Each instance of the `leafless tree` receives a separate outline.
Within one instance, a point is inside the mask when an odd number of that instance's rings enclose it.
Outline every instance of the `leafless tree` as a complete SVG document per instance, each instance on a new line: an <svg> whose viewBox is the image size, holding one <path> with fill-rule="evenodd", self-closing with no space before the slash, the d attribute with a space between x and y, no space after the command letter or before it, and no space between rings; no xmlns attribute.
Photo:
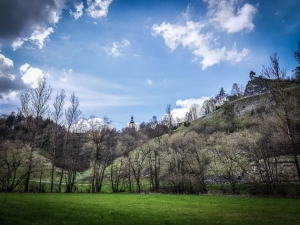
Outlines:
<svg viewBox="0 0 300 225"><path fill-rule="evenodd" d="M11 140L0 141L0 180L3 190L4 188L7 192L11 192L22 183L23 179L27 177L27 171L23 169L26 168L26 163L28 162L30 155L30 149L28 145L24 145L20 140L10 141Z"/></svg>
<svg viewBox="0 0 300 225"><path fill-rule="evenodd" d="M174 119L172 115L172 109L170 104L168 104L165 110L165 114L166 113L162 122L165 123L165 124L170 130L173 127L174 123L173 124Z"/></svg>
<svg viewBox="0 0 300 225"><path fill-rule="evenodd" d="M44 79L40 79L36 88L31 89L26 91L22 93L20 98L21 102L21 108L18 110L25 116L25 126L28 131L28 135L25 140L28 144L31 150L30 153L27 171L27 175L25 179L25 192L28 192L29 188L29 182L32 171L33 161L34 154L33 153L36 148L35 141L36 137L41 133L40 124L42 123L43 117L49 109L48 102L50 98L52 91L51 87L47 87L46 80Z"/></svg>
<svg viewBox="0 0 300 225"><path fill-rule="evenodd" d="M47 154L47 159L48 157L51 162L51 177L50 188L50 192L53 192L54 175L56 162L62 157L63 147L63 139L65 134L65 130L62 126L63 122L62 119L63 113L63 109L65 98L65 94L64 90L61 90L56 96L54 103L53 101L53 105L54 111L53 109L52 115L53 121L54 123L49 125L49 144L48 148L45 149Z"/></svg>
<svg viewBox="0 0 300 225"><path fill-rule="evenodd" d="M62 169L60 181L60 187L65 170L66 172L66 192L72 192L76 181L76 176L77 172L82 171L89 167L88 158L88 154L83 147L85 141L84 126L83 121L84 120L80 119L81 112L79 108L79 99L75 95L75 93L73 93L70 98L71 106L67 109L65 113L67 128L67 133L65 138L63 160Z"/></svg>
<svg viewBox="0 0 300 225"><path fill-rule="evenodd" d="M210 136L209 140L210 144L210 150L213 154L213 159L210 168L218 178L222 186L224 182L228 182L231 186L231 190L232 194L236 194L237 191L236 188L237 183L241 181L247 171L246 169L247 165L246 159L239 148L239 144L238 142L243 136L236 132L237 133L228 134L216 132Z"/></svg>
<svg viewBox="0 0 300 225"><path fill-rule="evenodd" d="M276 153L271 141L271 132L263 132L261 129L265 129L265 127L261 127L259 132L251 130L243 132L242 137L239 141L240 146L244 153L246 158L250 160L250 164L251 168L248 172L250 180L257 189L261 192L265 194L275 194L276 190L276 186L280 183L278 172L278 162L281 156L281 155Z"/></svg>
<svg viewBox="0 0 300 225"><path fill-rule="evenodd" d="M129 156L131 158L130 162L130 166L132 170L136 183L137 187L137 192L140 193L141 191L141 177L143 169L145 169L145 165L147 161L147 158L150 152L150 148L149 148L148 144L143 144L145 145L140 146L134 151L131 152Z"/></svg>
<svg viewBox="0 0 300 225"><path fill-rule="evenodd" d="M300 148L299 144L300 136L299 129L297 129L297 121L299 117L300 108L299 101L299 92L297 89L291 90L286 90L286 71L281 69L279 65L279 58L276 53L272 56L270 56L271 64L269 67L264 67L260 75L264 78L264 84L268 91L267 95L270 102L270 108L278 120L276 120L277 127L281 129L283 135L286 136L290 147L288 153L292 155L294 159L295 168L296 168L299 180L300 182L300 166L298 156L300 153Z"/></svg>
<svg viewBox="0 0 300 225"><path fill-rule="evenodd" d="M192 104L187 113L186 112L185 121L191 121L195 120L199 118L201 114L200 107L198 104Z"/></svg>
<svg viewBox="0 0 300 225"><path fill-rule="evenodd" d="M200 135L193 131L191 131L185 135L183 140L185 145L185 151L187 155L187 162L189 174L193 177L193 182L197 184L196 188L195 189L201 193L203 194L207 193L207 190L205 182L206 173L208 166L210 163L210 158L207 153L207 142L206 144L207 137L204 135Z"/></svg>
<svg viewBox="0 0 300 225"><path fill-rule="evenodd" d="M217 102L215 98L210 98L209 100L205 100L202 106L201 110L203 114L209 114L216 110L216 106Z"/></svg>
<svg viewBox="0 0 300 225"><path fill-rule="evenodd" d="M100 192L102 187L102 183L104 178L104 172L107 167L112 161L113 154L115 146L115 140L116 134L115 129L112 129L107 123L98 121L93 119L89 121L90 129L88 132L89 137L92 141L94 146L92 156L92 178L91 182L92 186L92 192Z"/></svg>

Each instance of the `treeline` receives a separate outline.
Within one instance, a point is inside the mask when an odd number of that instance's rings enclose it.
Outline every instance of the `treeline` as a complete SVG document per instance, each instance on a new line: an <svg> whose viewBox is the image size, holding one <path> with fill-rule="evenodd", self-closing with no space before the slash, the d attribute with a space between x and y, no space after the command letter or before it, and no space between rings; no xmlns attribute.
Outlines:
<svg viewBox="0 0 300 225"><path fill-rule="evenodd" d="M107 167L110 166L112 190L116 191L120 190L119 183L119 175L116 175L116 168L113 163L117 158L129 155L132 150L151 139L161 136L169 130L165 125L159 123L154 116L150 122L141 124L138 132L136 128L126 128L118 132L110 123L109 119L105 117L101 119L97 118L83 119L79 107L79 98L73 93L70 98L70 106L64 110L66 94L63 90L57 94L51 108L49 104L52 87L47 87L46 80L40 80L37 87L26 91L21 96L21 107L17 114L13 112L6 118L0 118L0 179L1 189L9 192L17 190L27 191L44 191L45 176L49 179L50 187L50 192L62 192L63 188L65 192L73 192L76 188L78 173L89 170L90 174L84 180L90 184L90 192L101 192L103 181L107 176ZM129 179L130 188L132 183L131 179L136 172L130 160L128 164ZM39 178L39 185L32 185L31 178Z"/></svg>
<svg viewBox="0 0 300 225"><path fill-rule="evenodd" d="M21 96L21 106L18 112L0 120L0 188L5 191L45 191L45 181L49 182L51 192L77 192L79 183L87 184L86 192L101 192L104 185L109 186L112 192L136 192L149 191L167 193L206 194L210 185L218 185L225 192L228 185L232 194L239 193L239 184L249 184L253 192L265 194L286 194L299 195L300 167L299 161L300 149L300 92L299 85L287 85L286 72L280 68L278 55L274 54L269 67L263 67L261 73L267 92L258 98L258 104L249 114L238 117L233 103L224 104L215 116L191 125L183 131L176 130L170 105L167 106L165 118L160 123L155 116L148 122L143 122L139 128L125 128L119 132L113 128L108 118L91 118L84 121L79 106L79 98L73 93L70 97L69 107L65 108L66 95L63 90L56 94L53 103L49 106L52 89L48 87L45 80L40 80L37 87L26 91ZM300 55L300 43L294 53L297 60ZM222 99L225 92L221 90L218 99Z"/></svg>

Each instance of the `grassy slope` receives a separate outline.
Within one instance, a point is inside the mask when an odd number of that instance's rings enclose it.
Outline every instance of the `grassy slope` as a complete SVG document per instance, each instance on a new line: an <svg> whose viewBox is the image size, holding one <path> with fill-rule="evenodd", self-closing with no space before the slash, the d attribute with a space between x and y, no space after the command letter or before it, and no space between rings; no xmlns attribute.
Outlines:
<svg viewBox="0 0 300 225"><path fill-rule="evenodd" d="M0 224L4 225L11 224L15 225L20 224L84 224L297 224L300 220L300 201L295 199L261 198L235 197L206 196L164 195L97 194L0 194Z"/></svg>

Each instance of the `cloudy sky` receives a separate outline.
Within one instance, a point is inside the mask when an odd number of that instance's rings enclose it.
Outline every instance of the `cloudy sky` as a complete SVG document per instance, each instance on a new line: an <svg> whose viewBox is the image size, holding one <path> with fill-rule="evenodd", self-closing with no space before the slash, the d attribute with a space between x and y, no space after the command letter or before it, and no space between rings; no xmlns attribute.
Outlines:
<svg viewBox="0 0 300 225"><path fill-rule="evenodd" d="M263 65L269 66L269 56L277 52L280 58L281 67L286 69L289 76L297 64L293 57L292 51L300 37L300 0L274 0L270 1L256 0L141 0L137 1L129 0L0 0L0 115L16 111L19 105L19 94L24 90L34 87L38 78L46 78L53 91L53 97L59 90L64 89L67 95L67 102L73 90L79 98L81 110L85 117L95 116L100 117L106 116L111 119L117 128L125 127L133 114L136 122L148 121L154 115L162 119L167 104L171 104L175 117L183 115L186 109L193 103L201 104L204 100L215 95L222 86L229 94L234 83L247 85L251 69L259 74Z"/></svg>

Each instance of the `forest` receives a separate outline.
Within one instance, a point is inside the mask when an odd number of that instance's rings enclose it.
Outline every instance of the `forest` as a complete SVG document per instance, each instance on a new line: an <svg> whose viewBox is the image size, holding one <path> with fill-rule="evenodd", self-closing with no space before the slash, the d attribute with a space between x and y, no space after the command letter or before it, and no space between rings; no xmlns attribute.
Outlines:
<svg viewBox="0 0 300 225"><path fill-rule="evenodd" d="M262 93L245 96L243 85L234 84L229 96L222 87L216 97L206 100L201 108L194 104L182 121L172 117L171 106L167 105L164 118L159 122L156 116L139 125L116 130L108 117L83 119L78 97L74 93L68 98L62 89L51 103L52 90L44 78L40 80L37 87L23 92L20 97L20 109L0 118L0 190L6 192L88 192L97 193L105 191L139 193L143 192L197 194L217 193L230 194L252 194L294 196L300 196L300 113L300 66L295 68L292 77L287 77L286 71L280 68L279 56L272 54L269 67L263 67L258 78L263 88ZM300 65L300 41L297 49L292 51L296 60ZM250 76L255 77L255 73L251 71Z"/></svg>

